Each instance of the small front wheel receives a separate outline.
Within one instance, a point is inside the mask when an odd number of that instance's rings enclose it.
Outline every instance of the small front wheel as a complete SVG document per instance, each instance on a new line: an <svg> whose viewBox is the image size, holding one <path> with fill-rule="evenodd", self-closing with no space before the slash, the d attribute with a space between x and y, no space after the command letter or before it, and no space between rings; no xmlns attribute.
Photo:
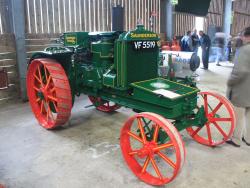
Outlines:
<svg viewBox="0 0 250 188"><path fill-rule="evenodd" d="M186 129L189 134L193 139L202 144L210 146L216 146L222 144L230 138L233 132L235 125L236 118L234 110L232 104L224 97L216 93L210 92L200 92L199 95L198 108L204 107L205 118L207 119L203 127L195 127L193 126Z"/></svg>
<svg viewBox="0 0 250 188"><path fill-rule="evenodd" d="M121 131L120 142L122 153L125 160L127 164L132 171L138 178L147 183L153 185L163 185L170 182L177 176L181 169L184 163L185 157L185 148L180 135L176 129L171 123L161 116L153 113L144 112L146 113L140 113L133 116L126 121ZM165 143L161 143L161 138L160 138L163 133L165 138L167 138Z"/></svg>

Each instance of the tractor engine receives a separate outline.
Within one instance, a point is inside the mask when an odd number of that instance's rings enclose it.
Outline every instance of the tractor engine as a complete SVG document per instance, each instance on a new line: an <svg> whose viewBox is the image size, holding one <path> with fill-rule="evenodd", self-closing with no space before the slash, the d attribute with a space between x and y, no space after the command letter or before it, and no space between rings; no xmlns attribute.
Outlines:
<svg viewBox="0 0 250 188"><path fill-rule="evenodd" d="M114 44L120 33L118 32L76 32L72 33L64 33L64 46L73 49L74 53L72 56L72 61L74 68L77 87L91 87L95 89L101 89L103 85L103 75L107 72L113 67L114 63Z"/></svg>
<svg viewBox="0 0 250 188"><path fill-rule="evenodd" d="M71 61L73 68L75 71L75 87L85 91L89 88L95 91L102 89L105 87L122 90L126 90L130 88L130 83L150 79L157 77L157 66L159 49L157 45L158 37L155 33L145 30L143 25L139 25L136 29L128 32L74 32L64 33L64 46L70 49L74 52L71 57Z"/></svg>

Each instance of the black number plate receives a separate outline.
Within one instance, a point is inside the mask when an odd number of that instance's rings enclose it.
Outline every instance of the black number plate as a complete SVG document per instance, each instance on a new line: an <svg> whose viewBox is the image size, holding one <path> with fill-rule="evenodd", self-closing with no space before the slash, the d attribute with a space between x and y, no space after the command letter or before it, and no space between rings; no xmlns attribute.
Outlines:
<svg viewBox="0 0 250 188"><path fill-rule="evenodd" d="M156 44L157 45L155 41L133 41L132 44L133 44L133 48L136 50L148 49L152 49L156 48Z"/></svg>

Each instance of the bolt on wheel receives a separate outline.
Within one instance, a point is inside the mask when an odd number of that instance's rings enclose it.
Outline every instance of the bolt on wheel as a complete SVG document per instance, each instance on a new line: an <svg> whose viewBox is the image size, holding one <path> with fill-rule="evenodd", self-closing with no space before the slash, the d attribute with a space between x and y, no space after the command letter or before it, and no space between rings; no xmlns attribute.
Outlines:
<svg viewBox="0 0 250 188"><path fill-rule="evenodd" d="M138 178L147 183L153 185L163 185L170 182L177 176L181 169L184 163L185 157L185 148L180 135L176 129L171 123L161 116L153 113L144 112L146 113L140 113L133 116L126 121L121 131L120 142L122 153L125 160L127 164L132 171ZM160 132L166 134L168 138L165 143L160 143Z"/></svg>
<svg viewBox="0 0 250 188"><path fill-rule="evenodd" d="M31 62L28 69L27 80L27 92L31 108L36 117L38 121L44 128L48 129L52 129L63 124L68 121L71 113L72 104L72 100L71 91L68 79L63 68L59 63L54 60L50 59L36 59Z"/></svg>
<svg viewBox="0 0 250 188"><path fill-rule="evenodd" d="M109 113L114 111L120 108L120 106L116 104L109 101L104 100L99 97L89 96L88 96L91 102L91 103L95 105L97 110L104 112L108 112Z"/></svg>
<svg viewBox="0 0 250 188"><path fill-rule="evenodd" d="M193 139L202 144L210 146L216 146L222 144L230 138L232 134L235 127L235 120L236 122L235 113L232 104L224 97L218 94L211 92L200 92L199 95L198 108L204 107L204 111L207 121L204 126L200 127L195 127L193 126L186 129L189 134Z"/></svg>

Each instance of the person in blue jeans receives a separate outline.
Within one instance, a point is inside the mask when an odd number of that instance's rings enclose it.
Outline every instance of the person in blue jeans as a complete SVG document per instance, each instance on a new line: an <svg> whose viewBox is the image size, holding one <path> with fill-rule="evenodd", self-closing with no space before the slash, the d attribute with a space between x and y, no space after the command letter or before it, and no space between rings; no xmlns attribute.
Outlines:
<svg viewBox="0 0 250 188"><path fill-rule="evenodd" d="M208 35L206 35L203 31L199 31L200 39L200 44L202 51L202 55L203 69L208 70L209 52L211 44L211 41Z"/></svg>
<svg viewBox="0 0 250 188"><path fill-rule="evenodd" d="M217 48L216 55L217 53L216 58L216 64L217 66L221 66L219 62L221 61L224 54L225 38L225 34L221 32L217 32L215 35L215 44Z"/></svg>

